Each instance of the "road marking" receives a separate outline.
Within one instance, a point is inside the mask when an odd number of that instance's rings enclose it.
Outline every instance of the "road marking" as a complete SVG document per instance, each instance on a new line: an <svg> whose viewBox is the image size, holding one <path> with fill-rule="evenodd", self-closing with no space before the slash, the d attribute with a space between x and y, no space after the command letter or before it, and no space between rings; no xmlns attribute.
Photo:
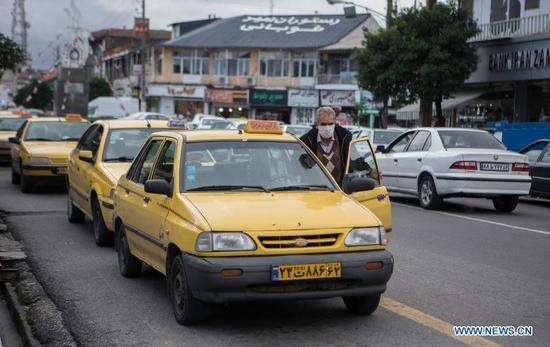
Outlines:
<svg viewBox="0 0 550 347"><path fill-rule="evenodd" d="M440 319L394 300L383 296L381 300L380 306L390 311L427 327L433 329L469 346L482 347L500 347L501 345L479 336L455 336L453 329L453 325Z"/></svg>
<svg viewBox="0 0 550 347"><path fill-rule="evenodd" d="M506 227L512 229L522 230L545 235L550 236L550 232L548 231L541 230L529 228L508 224L493 221L479 218L465 216L447 212L440 211L426 210L422 208L401 203L392 202L392 204L419 210L450 216L467 220L479 222L496 225Z"/></svg>

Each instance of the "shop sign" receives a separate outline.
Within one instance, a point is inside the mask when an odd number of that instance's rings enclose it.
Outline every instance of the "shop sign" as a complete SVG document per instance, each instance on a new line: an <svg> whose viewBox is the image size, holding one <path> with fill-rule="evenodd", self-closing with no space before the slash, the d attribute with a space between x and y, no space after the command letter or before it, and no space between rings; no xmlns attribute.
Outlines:
<svg viewBox="0 0 550 347"><path fill-rule="evenodd" d="M241 90L219 89L207 89L205 99L208 102L215 104L247 104L248 100L248 90Z"/></svg>
<svg viewBox="0 0 550 347"><path fill-rule="evenodd" d="M200 99L204 99L206 87L200 86L164 85L153 85L148 85L148 96L166 96L180 98Z"/></svg>
<svg viewBox="0 0 550 347"><path fill-rule="evenodd" d="M254 89L250 89L250 97L249 104L257 106L272 106L287 107L287 90L272 90Z"/></svg>
<svg viewBox="0 0 550 347"><path fill-rule="evenodd" d="M322 106L330 106L351 107L355 107L355 91L339 91L323 90L320 91L321 103Z"/></svg>
<svg viewBox="0 0 550 347"><path fill-rule="evenodd" d="M295 107L305 107L314 108L319 106L319 90L308 90L292 89L288 89L288 106Z"/></svg>

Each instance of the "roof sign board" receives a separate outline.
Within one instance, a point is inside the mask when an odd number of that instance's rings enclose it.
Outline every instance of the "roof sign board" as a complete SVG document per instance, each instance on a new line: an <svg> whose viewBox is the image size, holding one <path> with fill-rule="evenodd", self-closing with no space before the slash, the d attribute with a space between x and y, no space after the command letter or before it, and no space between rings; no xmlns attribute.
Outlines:
<svg viewBox="0 0 550 347"><path fill-rule="evenodd" d="M300 32L315 33L323 32L327 26L333 26L340 23L340 18L303 17L299 18L294 16L288 17L260 16L247 16L241 20L242 23L239 30L247 32L257 30L273 31L278 33L293 34Z"/></svg>

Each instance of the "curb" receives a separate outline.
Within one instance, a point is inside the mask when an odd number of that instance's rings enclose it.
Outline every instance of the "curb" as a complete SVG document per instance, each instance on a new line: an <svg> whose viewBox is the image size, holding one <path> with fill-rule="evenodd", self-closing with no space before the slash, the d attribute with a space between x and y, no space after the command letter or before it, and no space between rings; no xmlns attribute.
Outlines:
<svg viewBox="0 0 550 347"><path fill-rule="evenodd" d="M28 347L43 346L78 346L67 327L60 311L55 304L48 296L26 261L22 260L4 260L3 264L17 269L15 279L10 282L0 283L0 289L4 294L8 308L24 345ZM0 247L2 239L21 251L22 245L16 242L7 225L4 221L4 216L0 214L0 237Z"/></svg>

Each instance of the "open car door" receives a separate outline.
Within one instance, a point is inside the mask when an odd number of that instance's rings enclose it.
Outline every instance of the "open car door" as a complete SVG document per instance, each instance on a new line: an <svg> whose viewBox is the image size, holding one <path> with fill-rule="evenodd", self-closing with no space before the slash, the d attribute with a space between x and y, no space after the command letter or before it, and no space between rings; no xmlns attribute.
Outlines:
<svg viewBox="0 0 550 347"><path fill-rule="evenodd" d="M347 179L352 180L355 178L366 178L371 179L376 182L374 188L369 190L354 192L350 194L351 197L366 207L378 217L386 229L388 237L392 227L391 206L387 189L383 184L379 173L378 166L371 144L367 138L362 138L351 141L345 174Z"/></svg>

